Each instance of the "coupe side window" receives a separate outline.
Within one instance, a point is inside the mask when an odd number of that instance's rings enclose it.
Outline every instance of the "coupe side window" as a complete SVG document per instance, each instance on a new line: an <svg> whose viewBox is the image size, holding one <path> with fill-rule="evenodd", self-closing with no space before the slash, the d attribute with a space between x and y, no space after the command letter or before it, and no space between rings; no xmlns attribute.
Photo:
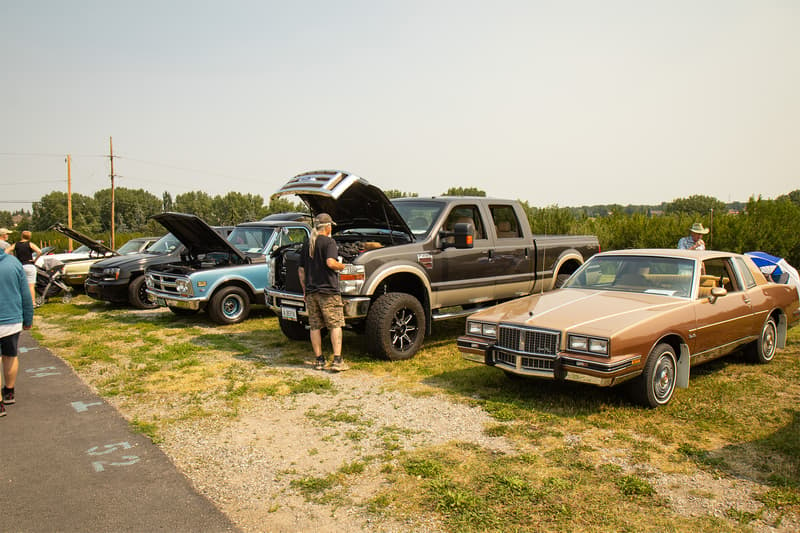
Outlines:
<svg viewBox="0 0 800 533"><path fill-rule="evenodd" d="M750 270L742 259L737 257L736 262L746 288L751 288L756 286L756 282Z"/></svg>
<svg viewBox="0 0 800 533"><path fill-rule="evenodd" d="M715 259L710 259L703 262L703 275L700 276L700 298L710 293L711 289L715 287L721 287L726 289L729 293L741 290L734 272L732 265L728 259L719 258Z"/></svg>

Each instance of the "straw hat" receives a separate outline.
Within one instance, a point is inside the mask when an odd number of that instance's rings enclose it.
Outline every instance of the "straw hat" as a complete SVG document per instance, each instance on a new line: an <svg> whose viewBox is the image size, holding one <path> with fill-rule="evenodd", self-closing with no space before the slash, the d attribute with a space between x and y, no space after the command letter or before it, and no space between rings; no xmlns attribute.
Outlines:
<svg viewBox="0 0 800 533"><path fill-rule="evenodd" d="M690 232L700 234L706 234L710 231L701 224L703 223L695 222L690 229Z"/></svg>
<svg viewBox="0 0 800 533"><path fill-rule="evenodd" d="M3 227L1 228L0 229L0 235L7 235L14 232L12 231L14 230L8 230L7 228Z"/></svg>

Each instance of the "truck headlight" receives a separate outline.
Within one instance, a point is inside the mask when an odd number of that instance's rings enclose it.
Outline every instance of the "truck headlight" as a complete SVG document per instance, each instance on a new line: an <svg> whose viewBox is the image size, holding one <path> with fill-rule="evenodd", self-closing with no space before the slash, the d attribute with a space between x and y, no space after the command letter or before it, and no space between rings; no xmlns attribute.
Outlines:
<svg viewBox="0 0 800 533"><path fill-rule="evenodd" d="M467 334L495 339L497 334L497 328L496 324L477 321L467 320Z"/></svg>
<svg viewBox="0 0 800 533"><path fill-rule="evenodd" d="M609 354L609 343L608 339L579 335L570 335L568 337L568 349L571 351L580 352L608 356Z"/></svg>
<svg viewBox="0 0 800 533"><path fill-rule="evenodd" d="M359 294L363 286L365 279L365 269L364 265L346 264L344 270L339 273L339 286L341 294L346 295L354 295Z"/></svg>
<svg viewBox="0 0 800 533"><path fill-rule="evenodd" d="M175 282L176 291L183 296L192 296L193 292L192 285L188 279L182 279L178 278Z"/></svg>

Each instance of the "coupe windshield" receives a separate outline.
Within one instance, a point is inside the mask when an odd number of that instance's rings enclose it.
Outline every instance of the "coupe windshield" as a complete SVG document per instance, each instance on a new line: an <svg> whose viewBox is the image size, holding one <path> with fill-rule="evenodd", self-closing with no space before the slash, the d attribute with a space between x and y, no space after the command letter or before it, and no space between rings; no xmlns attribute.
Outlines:
<svg viewBox="0 0 800 533"><path fill-rule="evenodd" d="M236 248L243 252L258 253L263 251L272 236L274 228L236 227L228 237L228 241Z"/></svg>
<svg viewBox="0 0 800 533"><path fill-rule="evenodd" d="M658 294L667 296L690 297L693 280L694 263L691 259L641 256L609 256L594 256L581 267L565 284L564 288L576 288Z"/></svg>
<svg viewBox="0 0 800 533"><path fill-rule="evenodd" d="M421 240L425 239L430 231L433 224L438 218L443 208L444 204L437 202L415 201L399 201L392 203L401 216L406 222L417 240Z"/></svg>

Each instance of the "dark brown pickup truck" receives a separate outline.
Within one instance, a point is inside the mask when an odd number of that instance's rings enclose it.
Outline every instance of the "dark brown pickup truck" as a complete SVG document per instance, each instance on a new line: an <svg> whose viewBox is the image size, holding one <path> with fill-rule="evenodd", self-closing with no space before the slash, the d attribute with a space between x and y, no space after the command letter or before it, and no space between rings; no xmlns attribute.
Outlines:
<svg viewBox="0 0 800 533"><path fill-rule="evenodd" d="M595 236L533 236L524 209L516 201L474 197L401 198L390 201L381 190L360 177L340 171L316 171L295 176L272 197L295 194L305 202L313 215L326 211L336 223L333 235L346 268L340 275L340 287L348 326L367 335L369 352L394 360L411 358L420 348L434 321L465 316L482 307L513 298L558 287L590 256L600 250ZM299 245L280 249L272 254L267 304L278 315L281 328L286 337L300 340L308 337L306 308L297 275Z"/></svg>

